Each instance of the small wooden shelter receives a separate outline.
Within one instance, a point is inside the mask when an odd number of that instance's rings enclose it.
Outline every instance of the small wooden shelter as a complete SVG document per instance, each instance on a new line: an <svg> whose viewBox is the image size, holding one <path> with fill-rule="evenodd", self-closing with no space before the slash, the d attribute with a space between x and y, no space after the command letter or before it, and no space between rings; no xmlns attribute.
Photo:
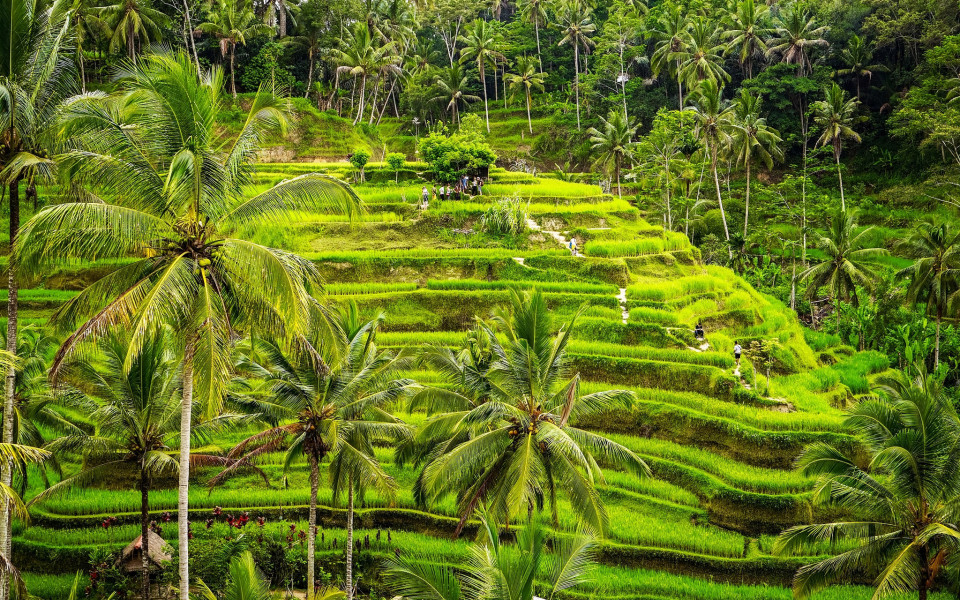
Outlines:
<svg viewBox="0 0 960 600"><path fill-rule="evenodd" d="M164 563L172 560L171 549L162 537L152 531L148 531L148 564L151 571L159 571L163 569ZM142 536L139 536L124 548L116 564L129 573L139 573L143 571L142 554Z"/></svg>

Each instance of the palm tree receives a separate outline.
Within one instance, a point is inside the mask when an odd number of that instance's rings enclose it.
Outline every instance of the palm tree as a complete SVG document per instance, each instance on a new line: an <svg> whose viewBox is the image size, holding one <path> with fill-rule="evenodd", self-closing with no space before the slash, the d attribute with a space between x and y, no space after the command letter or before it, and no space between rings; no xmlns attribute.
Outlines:
<svg viewBox="0 0 960 600"><path fill-rule="evenodd" d="M410 600L535 600L535 590L542 590L546 582L547 598L551 600L563 592L585 583L597 558L598 542L594 534L584 531L568 538L550 537L548 529L541 519L535 519L518 531L515 549L505 545L500 541L500 527L490 515L482 514L480 521L480 539L472 549L463 567L455 570L445 565L434 556L405 554L385 562L385 579L394 592ZM541 573L549 573L549 579L545 582L536 579ZM547 551L548 543L552 546L552 561Z"/></svg>
<svg viewBox="0 0 960 600"><path fill-rule="evenodd" d="M533 59L526 56L522 56L517 58L516 67L517 73L507 75L512 96L523 93L526 103L529 133L533 134L531 114L532 90L543 91L546 74L538 70L538 63L534 63Z"/></svg>
<svg viewBox="0 0 960 600"><path fill-rule="evenodd" d="M748 234L750 193L751 189L751 166L755 159L761 161L768 169L772 168L774 160L782 160L783 154L778 144L782 141L777 130L767 125L765 118L761 117L761 98L752 94L749 90L741 89L741 94L733 104L733 122L732 147L735 162L746 169L745 211L743 237L746 238Z"/></svg>
<svg viewBox="0 0 960 600"><path fill-rule="evenodd" d="M859 36L853 35L848 43L848 47L840 53L847 67L836 71L836 75L843 77L852 76L856 83L856 98L859 102L861 95L861 79L866 78L870 81L874 72L889 70L883 64L871 64L873 57L873 52L865 40Z"/></svg>
<svg viewBox="0 0 960 600"><path fill-rule="evenodd" d="M558 45L568 45L573 47L574 53L575 76L574 83L578 130L581 130L580 119L580 101L579 90L580 72L579 65L580 47L583 46L585 53L596 44L589 36L596 31L596 26L592 23L591 9L579 0L562 0L558 12L558 25L562 31L563 36Z"/></svg>
<svg viewBox="0 0 960 600"><path fill-rule="evenodd" d="M64 5L55 3L43 12L45 4L24 0L11 0L3 9L12 15L4 29L3 41L0 45L0 154L0 183L6 185L9 196L8 230L11 244L18 239L20 226L20 185L23 180L29 184L50 178L54 164L47 156L56 137L50 135L60 103L74 92L68 60L59 55L70 34L70 21ZM17 372L13 362L8 361L3 364L5 383L4 389L2 443L11 444L15 441L16 384ZM7 317L6 352L16 357L18 334L18 268L12 264L7 267ZM0 554L10 556L12 550L9 505L0 508ZM13 466L0 456L0 484L11 486ZM0 599L5 600L10 587L4 575L0 587Z"/></svg>
<svg viewBox="0 0 960 600"><path fill-rule="evenodd" d="M710 158L711 172L714 180L717 199L720 210L725 233L725 238L729 243L730 235L723 205L718 173L718 162L721 149L728 147L732 139L731 132L732 128L733 110L729 103L722 99L722 90L716 81L712 79L705 79L701 83L688 110L693 111L697 124L697 133Z"/></svg>
<svg viewBox="0 0 960 600"><path fill-rule="evenodd" d="M180 405L178 359L163 334L147 338L138 352L134 351L125 337L112 334L96 346L103 361L79 360L65 366L62 379L66 386L61 391L67 402L87 416L96 428L94 434L78 429L47 444L45 448L55 456L73 455L82 457L81 470L50 487L33 498L29 504L42 502L71 489L99 483L131 469L138 474L141 494L142 598L150 599L149 541L149 495L151 478L178 472L178 462L169 453L178 436ZM194 426L191 434L201 440L230 423L243 423L248 421L229 414ZM221 457L193 454L190 459L194 465L221 465L229 461Z"/></svg>
<svg viewBox="0 0 960 600"><path fill-rule="evenodd" d="M808 280L808 293L812 298L822 286L827 286L829 296L833 299L839 329L840 315L840 300L851 300L855 306L859 303L856 290L858 285L870 290L877 279L876 275L872 270L870 264L875 258L889 254L885 249L865 247L869 227L857 232L857 225L853 215L844 210L840 210L832 218L827 234L819 236L817 245L826 257L821 262L812 265L800 274L801 280Z"/></svg>
<svg viewBox="0 0 960 600"><path fill-rule="evenodd" d="M459 116L461 105L465 107L470 102L480 101L479 97L466 92L468 77L459 64L455 62L451 67L439 69L436 79L436 84L440 94L431 99L431 102L444 103L445 107L451 114L451 120L454 124L459 123Z"/></svg>
<svg viewBox="0 0 960 600"><path fill-rule="evenodd" d="M622 198L622 191L620 175L624 162L633 160L636 145L633 140L638 128L631 120L619 111L611 111L606 119L600 118L603 127L601 131L592 127L587 130L593 150L598 154L596 164L603 167L613 165L618 191L618 196Z"/></svg>
<svg viewBox="0 0 960 600"><path fill-rule="evenodd" d="M558 522L557 492L564 489L577 515L600 531L604 531L608 517L592 481L603 476L596 463L624 468L641 477L649 474L648 466L630 450L603 437L572 426L570 421L632 402L633 393L616 389L581 396L579 374L564 382L569 363L566 349L576 317L554 337L550 315L541 292L523 293L511 289L511 312L496 318L500 332L499 337L487 324L480 323L490 344L491 361L488 378L494 385L475 397L486 399L473 408L454 397L450 405L459 413L453 416L440 415L423 427L449 433L447 438L457 438L460 443L440 444L441 452L430 452L418 484L418 500L426 507L447 494L456 494L459 501L460 530L482 502L500 519L507 523L523 511L530 515L549 501L554 523ZM483 385L470 379L463 386Z"/></svg>
<svg viewBox="0 0 960 600"><path fill-rule="evenodd" d="M729 41L728 51L736 51L745 79L752 79L754 61L764 56L769 49L765 41L771 31L766 25L770 10L766 4L757 5L754 0L740 0L736 5L736 9L731 15L731 27L724 33Z"/></svg>
<svg viewBox="0 0 960 600"><path fill-rule="evenodd" d="M26 588L19 572L11 561L12 553L5 549L0 555L0 575L2 575L2 591L0 595L4 598L24 598L28 597ZM23 466L42 462L50 457L49 452L38 448L16 444L0 443L0 460L7 464L17 464ZM29 521L29 511L16 491L8 485L0 483L0 503L6 507L5 513L8 520L19 519L24 522ZM13 366L17 363L12 355L4 352L0 358L5 369ZM11 582L16 585L16 594L11 594L10 586Z"/></svg>
<svg viewBox="0 0 960 600"><path fill-rule="evenodd" d="M681 49L670 56L679 63L678 76L687 82L690 87L694 87L700 82L708 79L721 84L729 80L730 76L723 67L724 60L723 55L726 47L721 40L722 31L720 27L711 24L704 18L694 19L688 30L687 40Z"/></svg>
<svg viewBox="0 0 960 600"><path fill-rule="evenodd" d="M821 442L807 447L797 461L803 474L819 478L813 498L855 516L857 520L796 526L782 533L774 546L775 553L823 554L849 547L850 540L856 547L800 568L794 579L794 597L804 600L820 589L853 576L874 577L875 599L918 589L920 600L924 600L944 564L953 560L960 539L956 498L960 490L960 444L958 440L957 414L940 381L922 371L882 381L875 391L879 396L860 401L846 419L866 448L869 460Z"/></svg>
<svg viewBox="0 0 960 600"><path fill-rule="evenodd" d="M400 370L409 364L409 357L378 350L374 340L384 317L382 313L368 323L359 323L355 306L336 317L332 331L320 314L308 335L298 340L289 352L274 342L265 345L273 395L295 420L257 434L238 444L227 456L240 462L227 469L210 483L216 485L236 469L265 453L286 447L285 469L299 458L306 458L310 469L310 496L307 571L307 600L313 600L317 501L321 464L329 459L331 484L336 499L344 489L348 494L346 591L349 599L353 597L352 570L354 491L374 488L392 496L397 485L376 461L373 444L383 442L394 443L408 435L407 427L383 409L401 398L415 385L412 380L398 378Z"/></svg>
<svg viewBox="0 0 960 600"><path fill-rule="evenodd" d="M110 44L110 51L115 52L125 47L128 57L132 62L136 62L137 51L142 50L144 44L159 41L162 37L162 30L167 25L169 20L164 13L152 7L149 0L117 0L115 4L110 4L100 7L97 12L99 17L105 22L111 31Z"/></svg>
<svg viewBox="0 0 960 600"><path fill-rule="evenodd" d="M346 184L319 174L306 174L282 182L248 199L245 194L260 140L286 123L275 98L261 90L252 100L248 115L237 137L224 139L218 126L223 78L218 68L201 80L187 55L151 55L132 69L123 84L124 94L111 100L90 96L77 98L65 108L63 133L72 148L57 160L85 193L75 202L47 206L27 223L14 248L15 259L27 274L75 259L136 258L83 290L55 313L54 322L63 325L83 324L63 342L50 370L55 380L62 364L84 340L100 338L111 325L124 324L135 349L161 324L170 324L182 337L181 414L178 519L181 600L189 600L188 513L190 434L195 399L208 416L218 414L230 376L230 344L237 331L254 325L262 335L286 338L306 328L311 291L320 281L313 264L295 255L225 235L241 226L297 210L325 209L355 215L361 202ZM121 110L134 98L139 110Z"/></svg>
<svg viewBox="0 0 960 600"><path fill-rule="evenodd" d="M853 129L855 115L859 102L854 98L848 99L845 93L835 82L824 89L824 100L813 103L814 122L823 130L816 145L831 144L837 168L839 185L841 197L841 209L846 211L840 160L843 138L859 142L861 137Z"/></svg>
<svg viewBox="0 0 960 600"><path fill-rule="evenodd" d="M476 62L483 91L483 95L487 132L490 132L487 90L485 71L486 64L505 58L497 49L497 42L495 33L485 20L478 19L469 27L465 29L466 35L457 38L465 46L461 51L460 63L464 63L472 60Z"/></svg>
<svg viewBox="0 0 960 600"><path fill-rule="evenodd" d="M802 77L812 72L812 64L809 53L812 49L825 47L830 45L823 37L830 28L826 26L816 27L815 18L806 11L802 3L797 2L792 5L779 20L773 36L768 42L767 56L779 57L781 62L798 65L798 75Z"/></svg>
<svg viewBox="0 0 960 600"><path fill-rule="evenodd" d="M360 78L358 109L354 122L354 126L362 120L366 101L365 94L368 78L376 76L383 66L387 56L392 53L393 46L392 42L377 47L370 31L366 24L358 22L353 25L344 41L347 47L343 50L337 49L332 50L334 58L338 65L337 72L349 74L354 80L354 92L356 88L356 80Z"/></svg>
<svg viewBox="0 0 960 600"><path fill-rule="evenodd" d="M91 37L96 39L108 37L109 33L104 22L96 16L96 9L92 4L91 0L72 0L70 8L71 13L70 20L73 33L73 40L76 46L76 62L80 72L81 92L86 93L86 80L84 56L85 42Z"/></svg>
<svg viewBox="0 0 960 600"><path fill-rule="evenodd" d="M935 366L939 366L941 322L948 305L960 287L960 232L954 231L949 223L921 223L910 235L897 245L903 256L916 260L912 265L898 272L898 277L909 277L910 281L907 292L907 299L912 302L925 301L928 312L933 312L936 317Z"/></svg>
<svg viewBox="0 0 960 600"><path fill-rule="evenodd" d="M209 15L210 20L199 25L198 29L203 32L214 36L219 42L222 57L229 57L230 83L230 90L235 99L237 95L235 81L235 57L237 45L245 45L248 38L257 35L268 35L273 29L259 21L249 4L244 0L218 0L214 9Z"/></svg>
<svg viewBox="0 0 960 600"><path fill-rule="evenodd" d="M658 21L654 24L649 33L655 42L655 47L652 57L651 66L656 77L665 68L672 70L676 78L678 87L678 105L680 110L684 110L683 85L683 79L680 75L681 57L686 48L689 39L688 32L690 24L681 8L671 2L664 5L666 9Z"/></svg>
<svg viewBox="0 0 960 600"><path fill-rule="evenodd" d="M547 9L549 4L548 0L518 0L517 9L522 20L534 25L537 48L538 71L543 69L539 30L541 25L547 26L549 18Z"/></svg>

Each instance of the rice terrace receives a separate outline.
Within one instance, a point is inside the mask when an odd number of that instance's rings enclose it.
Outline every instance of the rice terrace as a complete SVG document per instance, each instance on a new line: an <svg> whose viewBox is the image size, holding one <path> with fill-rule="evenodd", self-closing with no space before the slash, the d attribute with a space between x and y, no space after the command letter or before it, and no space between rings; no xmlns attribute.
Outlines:
<svg viewBox="0 0 960 600"><path fill-rule="evenodd" d="M271 600L851 600L960 598L960 6L947 2L731 0L0 0L0 258L6 278L0 456L0 600Z"/></svg>

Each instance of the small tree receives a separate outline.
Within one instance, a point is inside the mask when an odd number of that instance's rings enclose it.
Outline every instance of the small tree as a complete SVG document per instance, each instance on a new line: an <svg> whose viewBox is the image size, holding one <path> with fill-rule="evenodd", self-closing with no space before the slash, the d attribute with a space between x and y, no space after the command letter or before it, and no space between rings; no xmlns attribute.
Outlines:
<svg viewBox="0 0 960 600"><path fill-rule="evenodd" d="M753 340L750 344L748 353L753 367L754 379L755 385L757 381L756 372L758 366L764 371L766 379L765 385L764 396L769 396L770 390L770 372L773 366L779 362L775 354L780 347L779 341L775 339L767 340Z"/></svg>
<svg viewBox="0 0 960 600"><path fill-rule="evenodd" d="M358 181L363 182L365 179L364 166L368 163L371 156L370 152L365 149L356 149L349 157L349 162L358 170Z"/></svg>
<svg viewBox="0 0 960 600"><path fill-rule="evenodd" d="M399 172L405 165L405 154L395 152L387 154L386 161L390 168L395 171L395 182L398 182Z"/></svg>

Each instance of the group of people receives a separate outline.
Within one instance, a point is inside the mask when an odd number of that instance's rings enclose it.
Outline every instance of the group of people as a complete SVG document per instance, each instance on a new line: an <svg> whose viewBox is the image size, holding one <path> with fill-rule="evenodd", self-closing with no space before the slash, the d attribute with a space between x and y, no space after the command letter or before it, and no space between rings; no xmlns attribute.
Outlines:
<svg viewBox="0 0 960 600"><path fill-rule="evenodd" d="M434 186L431 191L427 186L423 186L422 191L422 197L420 209L424 210L429 207L429 203L431 199L438 200L460 200L467 196L483 195L483 191L484 179L480 177L472 177L464 176L459 179L455 185L446 184L442 184L438 187Z"/></svg>

